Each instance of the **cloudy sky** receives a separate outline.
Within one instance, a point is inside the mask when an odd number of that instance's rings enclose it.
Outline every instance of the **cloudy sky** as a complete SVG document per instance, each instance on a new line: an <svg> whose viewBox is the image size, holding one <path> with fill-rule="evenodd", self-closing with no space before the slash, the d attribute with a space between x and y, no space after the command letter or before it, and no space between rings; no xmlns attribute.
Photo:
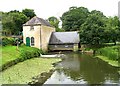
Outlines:
<svg viewBox="0 0 120 86"><path fill-rule="evenodd" d="M58 18L62 16L63 13L69 10L69 7L74 6L81 7L79 6L87 7L90 11L93 10L99 10L103 12L106 16L113 16L118 15L118 3L120 0L0 0L0 11L9 12L7 11L16 10L22 11L22 9L28 8L33 9L34 9L34 10L38 17L40 17L46 19L51 16L53 16L58 17Z"/></svg>

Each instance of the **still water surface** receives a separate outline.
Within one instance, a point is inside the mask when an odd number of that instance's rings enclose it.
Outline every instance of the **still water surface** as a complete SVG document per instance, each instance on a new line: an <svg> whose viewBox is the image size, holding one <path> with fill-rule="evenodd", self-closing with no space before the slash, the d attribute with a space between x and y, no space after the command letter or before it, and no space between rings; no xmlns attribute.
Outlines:
<svg viewBox="0 0 120 86"><path fill-rule="evenodd" d="M118 73L118 69L116 67L112 67L112 66L103 61L98 58L93 58L92 56L83 54L75 53L68 53L70 54L65 54L64 58L63 56L63 61L62 61L55 66L56 70L51 76L44 84L119 84L120 82L120 78Z"/></svg>

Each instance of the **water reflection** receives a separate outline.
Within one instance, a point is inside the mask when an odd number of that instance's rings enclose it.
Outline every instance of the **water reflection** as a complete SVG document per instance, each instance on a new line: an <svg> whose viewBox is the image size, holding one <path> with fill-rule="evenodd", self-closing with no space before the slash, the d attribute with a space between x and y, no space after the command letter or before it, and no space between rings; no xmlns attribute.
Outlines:
<svg viewBox="0 0 120 86"><path fill-rule="evenodd" d="M52 75L45 83L46 84L112 84L119 83L120 77L119 79L117 68L113 67L109 65L105 62L97 58L92 58L91 56L82 54L74 53L70 53L72 54L66 54L66 57L65 55L64 60L57 65L56 66L57 69L56 70Z"/></svg>

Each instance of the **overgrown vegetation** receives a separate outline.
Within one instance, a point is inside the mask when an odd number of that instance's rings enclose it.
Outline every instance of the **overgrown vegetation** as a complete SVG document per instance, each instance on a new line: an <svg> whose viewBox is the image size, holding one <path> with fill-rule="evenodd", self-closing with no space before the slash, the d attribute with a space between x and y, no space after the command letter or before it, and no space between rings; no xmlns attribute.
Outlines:
<svg viewBox="0 0 120 86"><path fill-rule="evenodd" d="M114 46L110 47L107 47L99 49L98 51L100 55L108 57L108 59L118 61L119 58L120 60L120 53L119 55L120 51L120 46Z"/></svg>
<svg viewBox="0 0 120 86"><path fill-rule="evenodd" d="M116 46L114 46L114 43L105 43L101 45L98 46L94 45L93 46L89 45L84 45L84 48L82 44L82 47L84 49L81 49L87 52L88 51L92 53L93 53L94 56L99 58L103 60L104 61L108 62L109 64L113 66L120 67L120 42L117 42Z"/></svg>
<svg viewBox="0 0 120 86"><path fill-rule="evenodd" d="M13 37L2 36L4 37L0 37L2 38L2 42L0 42L0 45L4 46L11 45L17 45L17 41L20 46L23 42L22 37L23 36L16 38L18 37L14 38L16 37L13 38Z"/></svg>
<svg viewBox="0 0 120 86"><path fill-rule="evenodd" d="M96 57L97 57L107 62L113 66L120 67L119 63L120 59L120 46L112 46L110 47L106 47L98 49Z"/></svg>
<svg viewBox="0 0 120 86"><path fill-rule="evenodd" d="M15 42L14 38L11 38L5 37L3 38L2 39L2 46L10 45L14 45L15 43Z"/></svg>

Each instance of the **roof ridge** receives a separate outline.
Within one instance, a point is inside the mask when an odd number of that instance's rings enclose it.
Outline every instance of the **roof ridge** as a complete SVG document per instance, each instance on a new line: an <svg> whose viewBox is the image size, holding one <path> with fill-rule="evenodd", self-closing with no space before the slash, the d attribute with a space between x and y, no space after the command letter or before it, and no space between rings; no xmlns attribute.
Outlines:
<svg viewBox="0 0 120 86"><path fill-rule="evenodd" d="M77 33L77 31L70 31L68 32L52 32L55 33Z"/></svg>
<svg viewBox="0 0 120 86"><path fill-rule="evenodd" d="M24 24L22 25L35 25L39 24L47 26L50 26L51 27L50 23L42 18L40 18L36 16L35 16L32 18Z"/></svg>

